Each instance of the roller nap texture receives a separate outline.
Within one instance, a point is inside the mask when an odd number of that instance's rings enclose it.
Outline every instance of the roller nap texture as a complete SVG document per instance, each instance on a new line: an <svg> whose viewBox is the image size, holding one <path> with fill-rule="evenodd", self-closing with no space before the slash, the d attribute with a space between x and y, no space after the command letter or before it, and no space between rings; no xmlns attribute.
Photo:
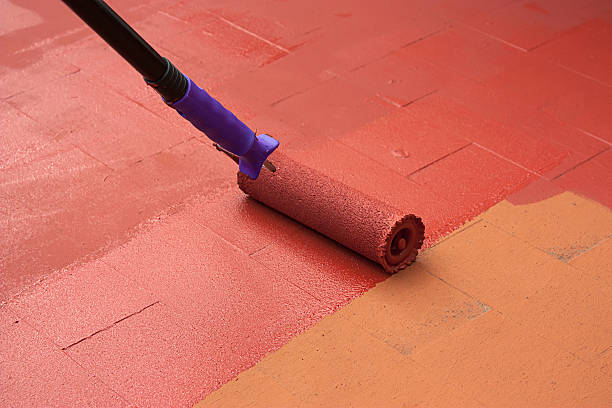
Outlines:
<svg viewBox="0 0 612 408"><path fill-rule="evenodd" d="M275 173L264 169L257 180L253 180L238 172L238 184L241 190L253 198L286 215L372 260L382 265L386 272L394 273L413 262L424 240L424 226L420 218L411 214L402 214L396 209L358 191L288 157L281 152L277 151L270 156L270 160L276 167Z"/></svg>

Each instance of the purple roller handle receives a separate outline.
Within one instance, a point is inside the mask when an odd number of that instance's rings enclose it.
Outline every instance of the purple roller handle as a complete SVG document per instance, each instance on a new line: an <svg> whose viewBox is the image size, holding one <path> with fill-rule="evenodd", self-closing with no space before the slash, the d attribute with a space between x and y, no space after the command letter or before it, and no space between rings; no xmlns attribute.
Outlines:
<svg viewBox="0 0 612 408"><path fill-rule="evenodd" d="M239 170L252 179L256 179L269 155L278 147L279 141L267 135L258 135L234 115L189 78L185 76L188 81L188 87L184 96L177 101L170 104L177 112L224 149L239 156Z"/></svg>

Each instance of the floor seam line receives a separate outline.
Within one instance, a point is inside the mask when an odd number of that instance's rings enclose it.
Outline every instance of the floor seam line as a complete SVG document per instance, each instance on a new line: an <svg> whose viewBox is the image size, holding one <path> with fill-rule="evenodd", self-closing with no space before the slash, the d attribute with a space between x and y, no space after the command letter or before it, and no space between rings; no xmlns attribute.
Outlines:
<svg viewBox="0 0 612 408"><path fill-rule="evenodd" d="M514 49L518 50L524 53L528 53L530 51L527 49L525 49L519 46L495 36L468 24L457 21L456 23L467 29L469 29L496 41Z"/></svg>
<svg viewBox="0 0 612 408"><path fill-rule="evenodd" d="M463 290L431 272L427 271L426 272L427 274L439 280L445 284L458 291L469 298L473 299L480 303L489 307L489 311L492 310L496 310L496 308L495 308L490 305L483 302L480 302L477 297L474 296Z"/></svg>
<svg viewBox="0 0 612 408"><path fill-rule="evenodd" d="M454 154L459 152L467 148L472 145L473 145L473 142L467 141L468 143L453 151L448 153L445 155L435 160L416 170L407 175L406 177L410 178L414 175L423 170L453 155Z"/></svg>
<svg viewBox="0 0 612 408"><path fill-rule="evenodd" d="M136 404L135 404L116 389L108 384L99 377L96 372L85 367L78 361L67 353L66 350L61 349L60 352L64 355L80 368L87 373L92 376L109 390L115 394L120 398L132 406L136 407Z"/></svg>
<svg viewBox="0 0 612 408"><path fill-rule="evenodd" d="M291 54L290 50L263 37L225 18L215 13L207 12L209 14L229 25L234 28L263 42L277 49L282 51L287 54Z"/></svg>
<svg viewBox="0 0 612 408"><path fill-rule="evenodd" d="M529 173L538 177L543 177L538 172L531 170L528 168L492 150L476 142L472 141L473 144L478 147L496 156Z"/></svg>
<svg viewBox="0 0 612 408"><path fill-rule="evenodd" d="M405 179L414 185L418 185L417 183L410 179L405 175L392 168L377 160L372 158L357 150L343 141L338 139L332 138L337 142L361 156L384 168L401 177Z"/></svg>
<svg viewBox="0 0 612 408"><path fill-rule="evenodd" d="M551 181L557 180L558 179L568 173L589 162L595 158L610 150L610 147L607 148L595 154L580 162L556 176L551 179Z"/></svg>
<svg viewBox="0 0 612 408"><path fill-rule="evenodd" d="M268 268L270 266L263 263L255 258L251 257L248 252L241 248L218 233L207 225L200 222L196 221L199 225L209 231L218 238L236 250L243 254L248 258L251 259L262 267ZM302 288L293 282L286 278L281 277L281 279L290 284L301 290L318 301L322 301L318 297ZM174 244L164 239L164 242L171 247L176 248Z"/></svg>
<svg viewBox="0 0 612 408"><path fill-rule="evenodd" d="M71 143L76 149L90 158L101 164L112 172L116 171L106 163L94 156L90 153L85 150L80 146L76 144L72 143Z"/></svg>
<svg viewBox="0 0 612 408"><path fill-rule="evenodd" d="M475 221L468 221L465 223L472 222L468 225L465 225L458 228L453 231L440 239L426 250L430 250L445 241L452 239L458 235L463 233L467 230L471 228L484 221L485 221L485 218L481 218Z"/></svg>
<svg viewBox="0 0 612 408"><path fill-rule="evenodd" d="M273 244L271 244L269 243L254 251L250 253L248 253L248 256L251 257L259 253L267 248Z"/></svg>
<svg viewBox="0 0 612 408"><path fill-rule="evenodd" d="M92 338L96 335L100 333L108 330L112 328L118 324L134 316L143 312L147 309L151 307L160 303L160 301L158 300L146 306L145 307L122 318L103 328L96 331L90 335L84 337L73 343L68 345L61 348L62 351L65 351L78 344L82 342Z"/></svg>
<svg viewBox="0 0 612 408"><path fill-rule="evenodd" d="M409 47L424 40L447 31L448 31L448 27L444 27L440 29L430 33L426 34L419 38L411 41L403 45L401 45L399 49L401 49ZM385 56L388 55L387 53Z"/></svg>
<svg viewBox="0 0 612 408"><path fill-rule="evenodd" d="M282 97L279 99L274 101L269 104L270 107L273 107L285 101L294 97L302 94L317 86L315 85L314 87L305 89L303 90L299 90L286 96Z"/></svg>
<svg viewBox="0 0 612 408"><path fill-rule="evenodd" d="M556 64L563 69L587 79L597 83L608 88L612 88L612 85L609 84L591 76L581 72L573 69L565 65L558 63L560 64Z"/></svg>
<svg viewBox="0 0 612 408"><path fill-rule="evenodd" d="M447 28L442 28L435 31L424 35L418 38L391 50L378 57L374 58L374 59L347 70L346 73L351 73L361 69L374 63L382 60L392 54L398 51L408 47L414 44L441 33L447 30Z"/></svg>
<svg viewBox="0 0 612 408"><path fill-rule="evenodd" d="M606 236L602 239L596 243L584 250L568 259L568 260L563 262L567 264L567 265L575 269L583 272L587 272L583 270L583 269L572 264L571 263L573 260L581 256L586 254L594 249L595 249L603 244L607 243L608 241L612 239L612 234Z"/></svg>
<svg viewBox="0 0 612 408"><path fill-rule="evenodd" d="M435 94L439 92L440 90L441 89L436 89L434 90L429 92L410 101L406 103L402 104L400 104L400 107L403 108L411 105L425 98Z"/></svg>

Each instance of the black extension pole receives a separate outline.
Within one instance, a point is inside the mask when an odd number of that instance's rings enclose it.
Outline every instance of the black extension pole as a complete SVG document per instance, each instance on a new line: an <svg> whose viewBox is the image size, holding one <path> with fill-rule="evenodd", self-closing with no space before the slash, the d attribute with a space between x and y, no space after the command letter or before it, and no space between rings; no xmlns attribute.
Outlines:
<svg viewBox="0 0 612 408"><path fill-rule="evenodd" d="M162 96L163 100L224 150L238 156L239 170L252 179L256 179L264 165L273 172L274 166L267 161L268 157L279 145L279 141L266 134L258 135L230 111L181 72L171 63L160 55L137 33L102 0L61 0L70 8L143 76L147 84L152 87Z"/></svg>
<svg viewBox="0 0 612 408"><path fill-rule="evenodd" d="M131 27L108 5L103 0L62 0L65 4L144 77L145 81L159 92L166 102L170 103L179 99L184 95L187 89L187 82L183 75L166 59L161 56Z"/></svg>

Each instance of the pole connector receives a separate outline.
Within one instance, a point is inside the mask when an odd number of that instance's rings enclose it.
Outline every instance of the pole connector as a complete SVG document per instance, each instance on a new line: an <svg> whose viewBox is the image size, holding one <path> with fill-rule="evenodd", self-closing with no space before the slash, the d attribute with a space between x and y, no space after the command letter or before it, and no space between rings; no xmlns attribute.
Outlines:
<svg viewBox="0 0 612 408"><path fill-rule="evenodd" d="M145 82L159 93L165 102L170 105L184 97L189 87L188 78L179 71L167 58L163 58L166 64L166 70L160 79L153 81L144 78Z"/></svg>

